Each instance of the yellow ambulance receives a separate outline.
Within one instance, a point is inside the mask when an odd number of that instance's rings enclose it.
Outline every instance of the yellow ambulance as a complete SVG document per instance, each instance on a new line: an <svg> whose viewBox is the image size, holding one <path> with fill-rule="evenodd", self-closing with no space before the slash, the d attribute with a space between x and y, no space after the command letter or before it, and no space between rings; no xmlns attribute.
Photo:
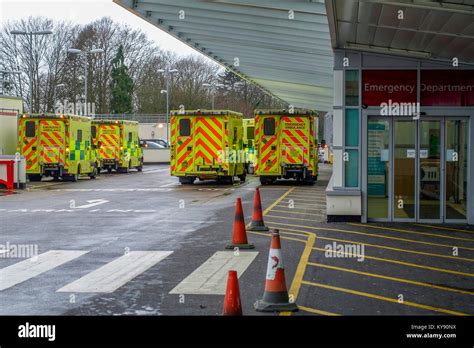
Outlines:
<svg viewBox="0 0 474 348"><path fill-rule="evenodd" d="M50 176L56 179L61 178L70 181L77 181L80 175L87 175L94 179L98 173L98 160L96 150L92 144L91 133L91 121L90 117L69 115L23 114L19 119L19 139L18 150L26 159L26 171L30 181L39 181L44 177Z"/></svg>
<svg viewBox="0 0 474 348"><path fill-rule="evenodd" d="M246 156L246 167L247 173L252 174L254 173L254 162L255 158L254 151L255 127L255 118L249 119L243 119L243 140L244 148Z"/></svg>
<svg viewBox="0 0 474 348"><path fill-rule="evenodd" d="M99 151L100 169L106 170L110 173L113 170L123 173L127 173L132 167L142 172L143 164L143 151L140 143L139 134L139 125L137 121L119 120L98 120L94 119L92 122L92 133L93 141Z"/></svg>
<svg viewBox="0 0 474 348"><path fill-rule="evenodd" d="M314 119L318 115L315 111L300 109L293 109L289 110L255 110L255 150L257 155L255 173L259 177L262 184L274 183L278 179L294 179L313 185L318 176L317 149L315 138Z"/></svg>
<svg viewBox="0 0 474 348"><path fill-rule="evenodd" d="M196 179L203 180L215 180L225 183L233 184L237 176L242 182L246 180L245 161L245 152L243 146L243 137L242 114L226 110L191 110L183 111L171 111L171 175L179 177L180 184L192 184Z"/></svg>

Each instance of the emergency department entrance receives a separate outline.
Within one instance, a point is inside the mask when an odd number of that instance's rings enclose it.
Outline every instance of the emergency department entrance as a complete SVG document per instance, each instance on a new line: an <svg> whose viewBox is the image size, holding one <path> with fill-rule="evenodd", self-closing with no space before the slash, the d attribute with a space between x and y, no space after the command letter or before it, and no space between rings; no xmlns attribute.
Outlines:
<svg viewBox="0 0 474 348"><path fill-rule="evenodd" d="M367 114L365 129L366 146L365 150L366 166L366 184L365 207L368 221L406 221L439 223L443 222L466 223L467 217L469 150L469 117L441 116L432 117L422 116L417 120L410 117L391 117L371 116Z"/></svg>

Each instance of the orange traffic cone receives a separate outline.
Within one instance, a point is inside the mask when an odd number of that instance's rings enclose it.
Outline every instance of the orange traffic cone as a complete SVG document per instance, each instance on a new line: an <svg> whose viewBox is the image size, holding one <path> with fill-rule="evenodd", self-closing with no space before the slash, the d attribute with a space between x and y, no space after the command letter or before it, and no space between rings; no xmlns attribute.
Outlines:
<svg viewBox="0 0 474 348"><path fill-rule="evenodd" d="M284 269L281 252L281 246L279 232L280 231L271 229L272 237L267 269L265 288L263 299L256 302L254 306L257 311L264 312L293 311L297 311L298 309L296 303L290 303L285 280Z"/></svg>
<svg viewBox="0 0 474 348"><path fill-rule="evenodd" d="M253 249L254 245L248 243L245 224L242 206L241 198L237 198L236 203L235 216L233 228L233 235L231 243L226 246L226 249L233 249L236 247L243 249Z"/></svg>
<svg viewBox="0 0 474 348"><path fill-rule="evenodd" d="M223 315L230 316L242 316L242 310L240 296L239 286L238 282L237 271L231 269L228 273L226 292L224 299Z"/></svg>
<svg viewBox="0 0 474 348"><path fill-rule="evenodd" d="M251 231L267 231L270 229L264 224L263 217L262 208L259 188L256 188L255 194L254 197L254 203L252 220L250 226L248 230Z"/></svg>

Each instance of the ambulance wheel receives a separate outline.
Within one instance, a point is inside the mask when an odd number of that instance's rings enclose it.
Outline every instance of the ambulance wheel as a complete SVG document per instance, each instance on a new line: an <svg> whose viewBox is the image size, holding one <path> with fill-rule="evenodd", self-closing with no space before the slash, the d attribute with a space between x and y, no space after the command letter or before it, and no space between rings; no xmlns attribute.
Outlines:
<svg viewBox="0 0 474 348"><path fill-rule="evenodd" d="M76 173L75 174L71 174L70 177L70 181L75 182L77 182L79 179L80 166L79 166Z"/></svg>
<svg viewBox="0 0 474 348"><path fill-rule="evenodd" d="M96 178L98 174L98 169L95 165L92 171L89 176L92 179L96 179Z"/></svg>
<svg viewBox="0 0 474 348"><path fill-rule="evenodd" d="M30 174L29 173L28 178L31 182L36 182L41 181L42 177L42 175L40 174Z"/></svg>
<svg viewBox="0 0 474 348"><path fill-rule="evenodd" d="M263 185L268 185L274 182L272 177L261 176L260 179L260 183Z"/></svg>
<svg viewBox="0 0 474 348"><path fill-rule="evenodd" d="M311 176L308 176L304 181L304 183L310 185L314 185L315 183L315 177Z"/></svg>
<svg viewBox="0 0 474 348"><path fill-rule="evenodd" d="M193 184L196 179L196 177L179 177L179 182L182 184Z"/></svg>
<svg viewBox="0 0 474 348"><path fill-rule="evenodd" d="M241 182L244 183L246 180L246 173L241 174L243 175L238 176Z"/></svg>
<svg viewBox="0 0 474 348"><path fill-rule="evenodd" d="M220 176L217 178L217 182L221 184L233 185L235 181L234 178L234 176Z"/></svg>
<svg viewBox="0 0 474 348"><path fill-rule="evenodd" d="M111 174L112 173L112 169L113 168L109 167L107 169L108 174Z"/></svg>

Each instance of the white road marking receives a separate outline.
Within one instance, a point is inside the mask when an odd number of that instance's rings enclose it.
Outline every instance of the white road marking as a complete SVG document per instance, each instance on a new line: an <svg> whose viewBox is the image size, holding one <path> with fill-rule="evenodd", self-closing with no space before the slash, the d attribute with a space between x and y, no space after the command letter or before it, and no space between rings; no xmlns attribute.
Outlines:
<svg viewBox="0 0 474 348"><path fill-rule="evenodd" d="M94 213L98 212L109 213L134 213L138 214L153 213L157 212L160 210L152 209L107 209L109 210L95 209L90 210L82 209L24 209L13 209L11 210L5 210L6 213L72 213L76 214L81 213Z"/></svg>
<svg viewBox="0 0 474 348"><path fill-rule="evenodd" d="M234 255L234 251L218 251L204 263L195 270L172 290L171 289L170 294L192 294L215 295L224 295L226 290L228 270L236 270L239 278L242 275L259 253L257 252L240 252L238 256Z"/></svg>
<svg viewBox="0 0 474 348"><path fill-rule="evenodd" d="M26 260L19 262L7 267L0 269L0 291L4 290L9 288L57 267L89 252L90 251L74 250L51 250L49 251Z"/></svg>
<svg viewBox="0 0 474 348"><path fill-rule="evenodd" d="M166 184L160 186L160 188L172 186L181 186L181 184L174 182Z"/></svg>
<svg viewBox="0 0 474 348"><path fill-rule="evenodd" d="M147 170L143 171L144 174L153 173L166 172L164 171L168 172L171 170L168 168L164 168L166 169L161 169Z"/></svg>
<svg viewBox="0 0 474 348"><path fill-rule="evenodd" d="M93 207L99 205L104 204L109 202L108 200L100 199L97 199L93 200L87 200L87 203L90 203L85 205L74 207L77 209L85 209Z"/></svg>
<svg viewBox="0 0 474 348"><path fill-rule="evenodd" d="M65 292L82 293L86 292L95 293L111 293L156 264L174 252L172 251L131 251L129 254L121 256L96 270L69 284L56 291L59 292Z"/></svg>
<svg viewBox="0 0 474 348"><path fill-rule="evenodd" d="M79 189L75 188L77 189L55 189L50 191L59 192L165 192L170 191L173 189L165 188L121 188L99 189Z"/></svg>

